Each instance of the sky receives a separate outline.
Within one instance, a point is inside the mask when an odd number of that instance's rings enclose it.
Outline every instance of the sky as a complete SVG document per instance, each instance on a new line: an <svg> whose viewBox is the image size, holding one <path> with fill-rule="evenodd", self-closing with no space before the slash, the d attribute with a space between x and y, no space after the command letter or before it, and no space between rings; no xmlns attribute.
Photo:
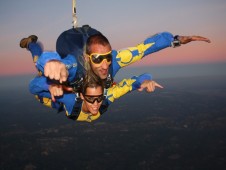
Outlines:
<svg viewBox="0 0 226 170"><path fill-rule="evenodd" d="M177 65L190 64L226 62L226 0L170 0L157 0L159 1L146 0L77 0L77 14L79 26L87 24L100 31L107 36L114 49L120 49L136 45L149 36L159 32L166 31L170 32L175 35L200 35L208 38L212 41L211 43L199 42L195 42L176 48L168 48L147 57L140 62L131 66L141 67L149 65L154 66ZM32 61L30 53L26 50L19 47L19 43L21 39L32 34L37 35L44 46L44 50L55 51L55 45L57 37L65 30L72 28L72 0L22 0L18 1L14 0L0 1L0 21L1 25L0 34L0 76L5 75L19 75L35 73L36 71Z"/></svg>

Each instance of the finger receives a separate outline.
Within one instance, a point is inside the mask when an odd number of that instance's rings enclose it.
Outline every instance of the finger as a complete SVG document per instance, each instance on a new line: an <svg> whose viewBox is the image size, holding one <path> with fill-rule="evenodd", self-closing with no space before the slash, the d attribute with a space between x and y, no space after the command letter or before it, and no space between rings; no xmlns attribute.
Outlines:
<svg viewBox="0 0 226 170"><path fill-rule="evenodd" d="M66 82L67 78L68 77L62 76L64 77L61 76L59 80L61 84L62 83Z"/></svg>
<svg viewBox="0 0 226 170"><path fill-rule="evenodd" d="M51 98L54 103L56 101L54 96L51 92Z"/></svg>
<svg viewBox="0 0 226 170"><path fill-rule="evenodd" d="M60 73L56 71L57 72L53 72L54 74L54 79L56 80L60 80Z"/></svg>
<svg viewBox="0 0 226 170"><path fill-rule="evenodd" d="M203 41L211 43L210 42L210 40L206 38L198 38L195 40L199 41Z"/></svg>
<svg viewBox="0 0 226 170"><path fill-rule="evenodd" d="M54 78L55 80L55 75L51 67L48 68L50 69L47 69L48 74L45 76L48 77L53 80Z"/></svg>
<svg viewBox="0 0 226 170"><path fill-rule="evenodd" d="M207 38L199 36L193 36L195 42L196 41L204 41L210 43L211 41Z"/></svg>
<svg viewBox="0 0 226 170"><path fill-rule="evenodd" d="M141 87L139 88L138 89L139 92L143 91L143 88Z"/></svg>
<svg viewBox="0 0 226 170"><path fill-rule="evenodd" d="M57 85L55 89L55 96L61 96L63 93L63 89L61 85Z"/></svg>
<svg viewBox="0 0 226 170"><path fill-rule="evenodd" d="M62 69L60 75L60 83L61 83L66 81L68 76L68 73L66 69Z"/></svg>
<svg viewBox="0 0 226 170"><path fill-rule="evenodd" d="M47 65L47 63L44 68L44 74L47 78L49 75L49 71Z"/></svg>
<svg viewBox="0 0 226 170"><path fill-rule="evenodd" d="M160 88L165 88L159 84L155 82L154 86Z"/></svg>
<svg viewBox="0 0 226 170"><path fill-rule="evenodd" d="M154 91L155 90L155 86L148 86L146 90L148 93L149 91L149 93Z"/></svg>
<svg viewBox="0 0 226 170"><path fill-rule="evenodd" d="M44 68L44 74L45 76L51 78L49 79L54 79L54 74L53 73L55 72L51 71L55 69L53 67L52 69L51 63L46 63L45 67Z"/></svg>
<svg viewBox="0 0 226 170"><path fill-rule="evenodd" d="M73 88L71 87L66 86L62 86L64 91L69 91L69 92L73 91Z"/></svg>
<svg viewBox="0 0 226 170"><path fill-rule="evenodd" d="M58 96L62 96L63 94L63 89L62 88L58 90Z"/></svg>
<svg viewBox="0 0 226 170"><path fill-rule="evenodd" d="M209 43L210 43L212 42L208 39L203 40Z"/></svg>

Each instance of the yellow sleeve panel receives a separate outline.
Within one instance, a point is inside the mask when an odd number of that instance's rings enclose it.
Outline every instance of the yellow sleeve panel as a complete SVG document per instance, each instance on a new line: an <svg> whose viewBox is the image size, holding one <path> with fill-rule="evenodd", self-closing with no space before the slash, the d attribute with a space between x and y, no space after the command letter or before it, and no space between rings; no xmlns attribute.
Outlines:
<svg viewBox="0 0 226 170"><path fill-rule="evenodd" d="M140 43L142 44L139 44L135 47L130 47L126 49L118 51L116 57L116 59L118 63L121 66L119 67L123 67L133 63L139 60L144 56L144 52L153 45L154 45L154 43L150 43L146 44Z"/></svg>
<svg viewBox="0 0 226 170"><path fill-rule="evenodd" d="M38 61L39 56L35 55L33 59L33 61L36 65L37 59Z"/></svg>
<svg viewBox="0 0 226 170"><path fill-rule="evenodd" d="M43 104L42 102L42 104L48 107L52 108L52 100L48 98L44 97L42 99ZM38 96L36 94L35 97L40 103L40 100Z"/></svg>
<svg viewBox="0 0 226 170"><path fill-rule="evenodd" d="M121 82L113 86L108 89L107 90L107 96L108 100L111 100L109 101L114 102L114 100L124 95L132 90L132 84L137 80L133 79L123 79Z"/></svg>

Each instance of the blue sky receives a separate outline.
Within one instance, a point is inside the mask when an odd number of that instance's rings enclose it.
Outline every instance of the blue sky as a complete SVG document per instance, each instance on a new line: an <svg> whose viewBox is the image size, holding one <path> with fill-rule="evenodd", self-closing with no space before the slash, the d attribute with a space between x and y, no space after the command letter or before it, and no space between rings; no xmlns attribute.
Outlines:
<svg viewBox="0 0 226 170"><path fill-rule="evenodd" d="M79 26L87 24L99 30L108 37L114 49L119 49L135 45L142 41L148 36L163 31L168 31L174 34L185 35L201 35L210 38L213 42L209 44L201 42L197 42L175 49L167 49L153 55L138 64L139 67L145 64L156 65L165 65L169 64L217 62L226 61L226 52L225 48L226 42L226 24L225 20L226 14L226 0L189 0L191 1L183 0L179 1L175 0L160 0L156 1L146 0L108 0L77 0L77 13ZM43 43L45 50L55 51L55 42L60 33L72 27L72 0L57 0L53 1L47 0L41 0L37 1L31 0L26 0L14 1L0 1L0 23L1 21L0 40L0 68L1 75L16 74L25 74L35 72L30 55L26 50L19 48L19 39L35 33Z"/></svg>

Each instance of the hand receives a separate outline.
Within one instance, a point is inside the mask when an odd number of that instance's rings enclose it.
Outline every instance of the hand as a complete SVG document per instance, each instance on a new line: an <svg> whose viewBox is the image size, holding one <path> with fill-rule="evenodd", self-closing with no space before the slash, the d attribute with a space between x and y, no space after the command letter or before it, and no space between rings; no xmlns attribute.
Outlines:
<svg viewBox="0 0 226 170"><path fill-rule="evenodd" d="M186 44L192 41L204 41L210 43L211 41L207 38L199 36L179 36L178 39L179 40L181 44Z"/></svg>
<svg viewBox="0 0 226 170"><path fill-rule="evenodd" d="M53 84L49 86L49 89L51 96L52 101L54 102L56 101L55 96L62 96L65 90L66 91L72 92L73 90L73 88L63 85L62 85Z"/></svg>
<svg viewBox="0 0 226 170"><path fill-rule="evenodd" d="M57 80L61 83L66 81L68 77L68 72L66 68L66 65L59 61L55 60L52 60L48 62L45 65L44 70L44 74L45 76L50 78L51 79Z"/></svg>
<svg viewBox="0 0 226 170"><path fill-rule="evenodd" d="M144 91L142 90L146 88L146 91L149 92L153 92L155 89L155 87L162 88L164 87L162 86L156 82L151 80L145 80L141 85L139 89L137 90L140 91Z"/></svg>

